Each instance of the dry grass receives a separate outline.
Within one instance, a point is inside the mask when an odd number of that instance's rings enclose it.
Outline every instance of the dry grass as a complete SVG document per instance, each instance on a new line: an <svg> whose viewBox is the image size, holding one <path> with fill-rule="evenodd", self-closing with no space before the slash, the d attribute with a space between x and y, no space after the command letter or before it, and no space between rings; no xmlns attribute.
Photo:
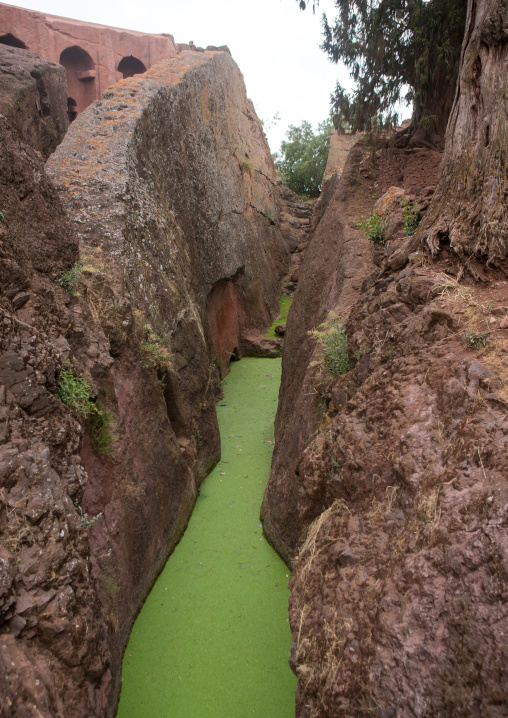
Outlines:
<svg viewBox="0 0 508 718"><path fill-rule="evenodd" d="M414 543L421 548L428 548L431 544L435 529L440 521L441 515L441 509L439 502L440 487L436 487L428 494L419 500L415 507L415 517L413 522L410 527Z"/></svg>
<svg viewBox="0 0 508 718"><path fill-rule="evenodd" d="M322 528L327 522L330 517L334 515L339 515L345 512L350 513L345 501L341 499L334 501L332 505L321 514L310 526L305 540L300 550L299 561L306 563L300 573L299 580L303 580L305 575L310 570L312 563L317 555L318 555L330 545L341 539L341 537L329 537L323 543L320 539L321 546L317 549L317 541Z"/></svg>
<svg viewBox="0 0 508 718"><path fill-rule="evenodd" d="M397 493L400 487L396 486L387 486L385 492L385 496L383 500L379 501L374 497L372 501L371 509L367 514L367 518L373 520L380 519L384 519L385 515L391 512L395 501Z"/></svg>
<svg viewBox="0 0 508 718"><path fill-rule="evenodd" d="M508 336L503 331L498 329L498 321L491 322L495 301L491 300L487 301L478 299L474 288L464 286L444 274L440 279L440 284L442 288L442 296L449 311L459 319L463 325L463 331L465 346L473 346L475 336L480 338L474 347L481 359L492 368L494 373L500 378L501 386L496 392L501 399L508 402L508 365L506 348L508 341Z"/></svg>

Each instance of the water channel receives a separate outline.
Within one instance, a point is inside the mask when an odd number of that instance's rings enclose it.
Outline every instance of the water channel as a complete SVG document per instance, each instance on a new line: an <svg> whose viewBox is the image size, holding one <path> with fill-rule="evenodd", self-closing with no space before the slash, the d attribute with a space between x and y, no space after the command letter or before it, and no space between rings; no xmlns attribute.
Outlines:
<svg viewBox="0 0 508 718"><path fill-rule="evenodd" d="M273 425L280 381L281 359L246 359L232 364L232 371L223 382L224 398L217 406L221 434L222 460L204 482L186 533L170 558L147 599L134 625L124 657L122 677L123 684L117 718L291 718L294 714L295 678L288 666L290 639L287 611L289 571L264 538L259 520L260 505L269 473L273 443Z"/></svg>

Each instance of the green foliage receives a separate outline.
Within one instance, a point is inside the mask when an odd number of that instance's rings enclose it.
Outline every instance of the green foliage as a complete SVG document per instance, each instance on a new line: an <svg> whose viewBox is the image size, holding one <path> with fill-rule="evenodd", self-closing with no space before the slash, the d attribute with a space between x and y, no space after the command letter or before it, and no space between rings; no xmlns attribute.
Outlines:
<svg viewBox="0 0 508 718"><path fill-rule="evenodd" d="M0 221L5 221L5 218L3 212L0 211Z"/></svg>
<svg viewBox="0 0 508 718"><path fill-rule="evenodd" d="M384 245L386 240L382 236L383 229L385 224L384 221L378 213L374 213L369 216L358 221L357 223L360 228L365 234L369 240Z"/></svg>
<svg viewBox="0 0 508 718"><path fill-rule="evenodd" d="M96 404L90 413L89 418L90 430L92 442L92 446L96 453L102 456L111 453L115 439L114 432L110 429L114 422L114 418L112 413L103 408L100 404Z"/></svg>
<svg viewBox="0 0 508 718"><path fill-rule="evenodd" d="M472 331L467 334L465 338L467 346L474 349L480 349L486 346L488 333L477 333Z"/></svg>
<svg viewBox="0 0 508 718"><path fill-rule="evenodd" d="M324 355L324 365L332 377L337 377L349 371L352 367L348 352L348 342L347 335L342 320L333 313L331 313L329 321L322 324L315 330L309 332L310 336L316 339L323 349Z"/></svg>
<svg viewBox="0 0 508 718"><path fill-rule="evenodd" d="M73 296L79 296L78 289L79 285L82 280L84 272L91 272L98 271L102 268L97 264L98 256L101 251L101 247L96 247L88 254L79 260L68 270L58 275L57 281L67 292Z"/></svg>
<svg viewBox="0 0 508 718"><path fill-rule="evenodd" d="M90 399L92 391L90 384L83 378L76 375L68 364L62 367L59 378L58 385L56 389L55 394L62 402L82 415L87 416L96 408Z"/></svg>
<svg viewBox="0 0 508 718"><path fill-rule="evenodd" d="M406 198L404 198L402 205L404 220L404 233L407 237L413 235L417 228L420 220L419 215L419 208L416 200L412 203Z"/></svg>
<svg viewBox="0 0 508 718"><path fill-rule="evenodd" d="M338 82L332 98L332 105L335 113L334 124L339 127L345 123L355 131L371 129L375 126L395 125L398 117L391 111L401 100L414 103L416 120L431 116L436 108L441 109L444 95L452 99L459 63L467 3L461 0L334 0L339 14L331 21L323 15L323 31L324 41L321 47L333 62L342 62L349 70L355 85L354 91L349 95Z"/></svg>
<svg viewBox="0 0 508 718"><path fill-rule="evenodd" d="M93 517L88 518L88 514L83 512L82 507L75 501L75 507L79 514L82 527L89 528L103 516L103 512L100 512Z"/></svg>
<svg viewBox="0 0 508 718"><path fill-rule="evenodd" d="M142 344L140 352L141 365L145 368L155 368L161 371L168 371L172 369L172 364L171 359L172 355L163 344L163 340L156 334L150 324L146 324L144 328L145 334L145 342Z"/></svg>
<svg viewBox="0 0 508 718"><path fill-rule="evenodd" d="M83 268L83 261L79 260L68 270L60 275L58 282L70 295L77 296L77 288L82 276Z"/></svg>
<svg viewBox="0 0 508 718"><path fill-rule="evenodd" d="M275 164L284 184L300 195L313 197L319 196L328 157L331 127L331 121L319 123L317 133L313 131L311 124L306 120L298 127L291 125L286 134L287 140L281 143L280 153L274 155Z"/></svg>
<svg viewBox="0 0 508 718"><path fill-rule="evenodd" d="M71 367L67 363L61 370L55 395L65 404L83 416L87 418L90 431L93 449L100 455L110 453L115 440L111 427L114 422L114 416L99 404L92 401L92 387L86 379L75 374Z"/></svg>

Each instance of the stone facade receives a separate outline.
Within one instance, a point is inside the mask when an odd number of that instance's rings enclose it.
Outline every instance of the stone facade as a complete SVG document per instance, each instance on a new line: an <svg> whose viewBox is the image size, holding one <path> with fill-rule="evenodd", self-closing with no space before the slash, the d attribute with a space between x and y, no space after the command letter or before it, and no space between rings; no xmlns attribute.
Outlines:
<svg viewBox="0 0 508 718"><path fill-rule="evenodd" d="M105 89L120 80L145 71L157 62L178 54L179 50L170 34L147 34L59 17L0 3L0 44L28 49L46 60L59 63L65 67L67 76L69 119L73 119L93 101L100 98Z"/></svg>

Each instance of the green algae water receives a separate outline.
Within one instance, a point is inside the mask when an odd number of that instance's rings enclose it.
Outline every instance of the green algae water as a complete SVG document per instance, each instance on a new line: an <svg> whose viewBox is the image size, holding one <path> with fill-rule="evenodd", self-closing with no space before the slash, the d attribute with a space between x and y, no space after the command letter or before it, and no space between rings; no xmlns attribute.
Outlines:
<svg viewBox="0 0 508 718"><path fill-rule="evenodd" d="M260 504L269 474L273 443L273 425L280 381L281 359L247 359L234 363L223 384L224 398L217 406L221 436L222 460L205 481L185 535L170 558L147 599L134 625L123 660L122 689L117 718L291 718L294 714L295 677L287 665L291 640L287 616L288 588L288 569L263 537L259 519Z"/></svg>

